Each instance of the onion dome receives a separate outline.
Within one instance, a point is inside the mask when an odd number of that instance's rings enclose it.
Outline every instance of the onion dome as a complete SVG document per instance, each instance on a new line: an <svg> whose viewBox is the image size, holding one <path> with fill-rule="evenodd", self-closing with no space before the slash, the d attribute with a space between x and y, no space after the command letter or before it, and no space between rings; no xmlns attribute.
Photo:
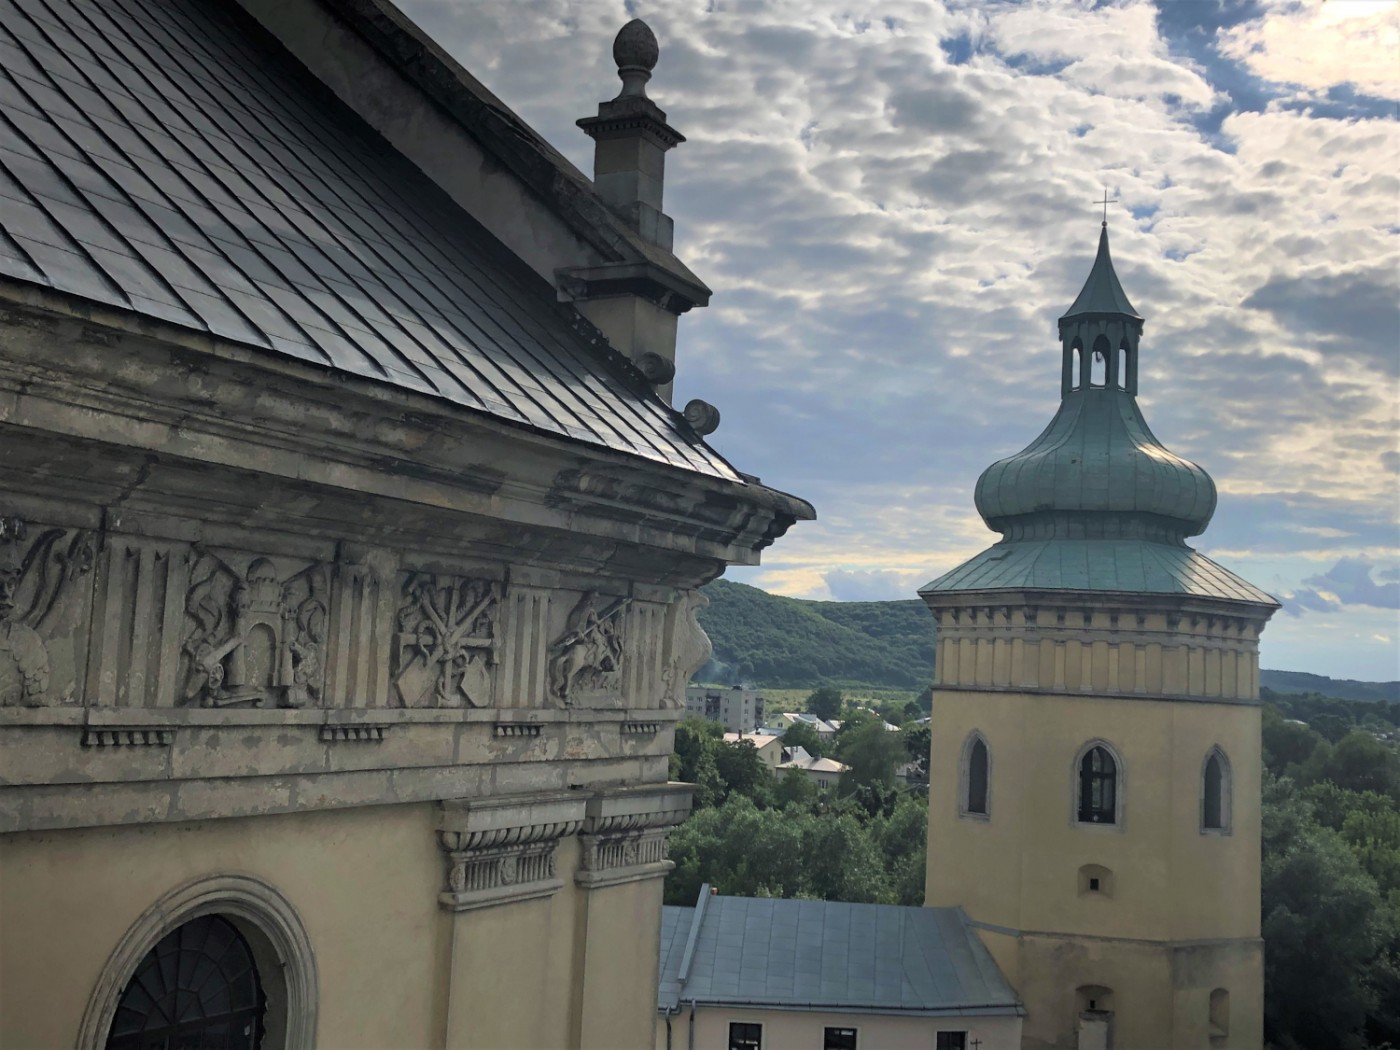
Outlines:
<svg viewBox="0 0 1400 1050"><path fill-rule="evenodd" d="M1059 322L1062 345L1062 406L1046 430L1023 451L991 465L980 478L976 490L976 506L987 524L1010 540L1040 538L1089 539L1135 538L1176 544L1205 530L1217 502L1214 483L1204 469L1168 451L1150 431L1136 403L1138 341L1144 324L1126 296L1112 265L1105 223L1091 272L1076 300Z"/></svg>

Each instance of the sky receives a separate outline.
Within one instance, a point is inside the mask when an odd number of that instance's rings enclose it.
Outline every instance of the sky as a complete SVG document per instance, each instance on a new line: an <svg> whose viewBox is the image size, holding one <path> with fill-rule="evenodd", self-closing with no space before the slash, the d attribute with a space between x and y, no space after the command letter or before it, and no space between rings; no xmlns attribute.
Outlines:
<svg viewBox="0 0 1400 1050"><path fill-rule="evenodd" d="M662 55L647 90L687 141L667 155L665 209L676 221L676 253L714 289L711 305L681 318L675 403L703 397L723 414L711 443L741 469L815 504L818 514L764 551L762 567L730 570L727 577L795 597L834 600L912 598L919 587L996 541L972 506L979 472L1033 441L1058 407L1060 359L1054 321L1071 303L1092 263L1106 189L1113 258L1127 294L1144 318L1139 403L1160 441L1209 470L1220 492L1214 522L1191 544L1284 602L1262 639L1262 666L1369 680L1400 679L1400 123L1400 4L1395 0L1167 0L978 2L941 0L398 0L402 9L586 174L593 144L573 123L618 91L610 40L629 17L643 17L659 37Z"/></svg>

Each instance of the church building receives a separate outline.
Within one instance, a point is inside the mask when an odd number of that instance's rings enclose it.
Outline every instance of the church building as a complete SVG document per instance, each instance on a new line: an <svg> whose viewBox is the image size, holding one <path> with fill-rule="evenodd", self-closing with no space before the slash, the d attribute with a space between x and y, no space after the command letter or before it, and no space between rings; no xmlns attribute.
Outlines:
<svg viewBox="0 0 1400 1050"><path fill-rule="evenodd" d="M738 470L706 443L719 411L702 401L671 407L678 319L711 293L675 254L663 204L664 154L684 141L646 91L659 46L643 22L625 25L613 46L622 90L578 122L597 147L590 180L385 0L0 0L0 1047L89 1049L644 1048L653 1042L666 833L689 812L691 785L668 783L668 761L690 674L709 657L696 590L732 564L748 565L812 507Z"/></svg>
<svg viewBox="0 0 1400 1050"><path fill-rule="evenodd" d="M1061 405L1047 429L1024 450L988 467L976 486L977 511L1002 540L920 590L937 623L926 904L962 907L1024 1006L1024 1050L1258 1048L1262 1043L1263 949L1260 933L1261 717L1258 698L1258 640L1278 602L1186 544L1207 527L1216 505L1215 485L1204 470L1167 450L1150 431L1136 402L1143 321L1128 299L1112 266L1106 222L1089 278L1059 324Z"/></svg>

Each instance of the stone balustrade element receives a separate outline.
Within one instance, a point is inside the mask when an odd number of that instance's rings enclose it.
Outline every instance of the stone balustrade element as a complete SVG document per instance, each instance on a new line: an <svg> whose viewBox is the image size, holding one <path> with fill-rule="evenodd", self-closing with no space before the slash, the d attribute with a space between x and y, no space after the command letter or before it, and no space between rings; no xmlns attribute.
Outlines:
<svg viewBox="0 0 1400 1050"><path fill-rule="evenodd" d="M556 852L560 839L577 832L583 823L588 797L577 792L568 791L441 802L438 837L448 859L445 890L438 896L441 904L451 911L462 911L549 896L563 885L556 872Z"/></svg>
<svg viewBox="0 0 1400 1050"><path fill-rule="evenodd" d="M578 885L592 889L650 878L662 877L674 868L667 854L667 835L670 828L684 821L691 808L693 784L670 784L612 788L598 791L589 798L580 838L581 866L574 879Z"/></svg>

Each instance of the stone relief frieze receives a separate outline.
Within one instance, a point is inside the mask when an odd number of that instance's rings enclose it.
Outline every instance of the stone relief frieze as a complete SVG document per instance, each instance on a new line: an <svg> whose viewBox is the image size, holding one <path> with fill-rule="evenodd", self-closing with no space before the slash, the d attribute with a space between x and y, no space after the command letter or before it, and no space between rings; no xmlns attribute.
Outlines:
<svg viewBox="0 0 1400 1050"><path fill-rule="evenodd" d="M186 632L181 646L185 655L183 701L207 706L301 707L320 703L324 683L329 574L325 566L312 563L287 572L271 559L260 557L248 559L195 547L190 589L185 604Z"/></svg>
<svg viewBox="0 0 1400 1050"><path fill-rule="evenodd" d="M569 613L564 630L551 645L549 659L549 690L555 699L567 705L595 706L600 703L620 704L621 674L624 654L623 623L622 614L631 602L629 598L607 598L595 592L586 592Z"/></svg>
<svg viewBox="0 0 1400 1050"><path fill-rule="evenodd" d="M482 707L490 704L498 648L497 627L501 586L494 581L419 573L409 574L403 586L403 601L397 612L391 667L396 702L403 707Z"/></svg>
<svg viewBox="0 0 1400 1050"><path fill-rule="evenodd" d="M75 687L76 667L72 641L85 616L74 613L82 579L90 573L96 560L96 541L92 532L54 528L33 528L19 518L0 518L0 705L38 706L72 701Z"/></svg>
<svg viewBox="0 0 1400 1050"><path fill-rule="evenodd" d="M663 707L680 708L684 706L686 688L692 677L711 657L714 647L696 618L698 610L708 604L708 598L692 589L683 593L668 609L668 630L666 662L662 674L663 694L661 700Z"/></svg>

